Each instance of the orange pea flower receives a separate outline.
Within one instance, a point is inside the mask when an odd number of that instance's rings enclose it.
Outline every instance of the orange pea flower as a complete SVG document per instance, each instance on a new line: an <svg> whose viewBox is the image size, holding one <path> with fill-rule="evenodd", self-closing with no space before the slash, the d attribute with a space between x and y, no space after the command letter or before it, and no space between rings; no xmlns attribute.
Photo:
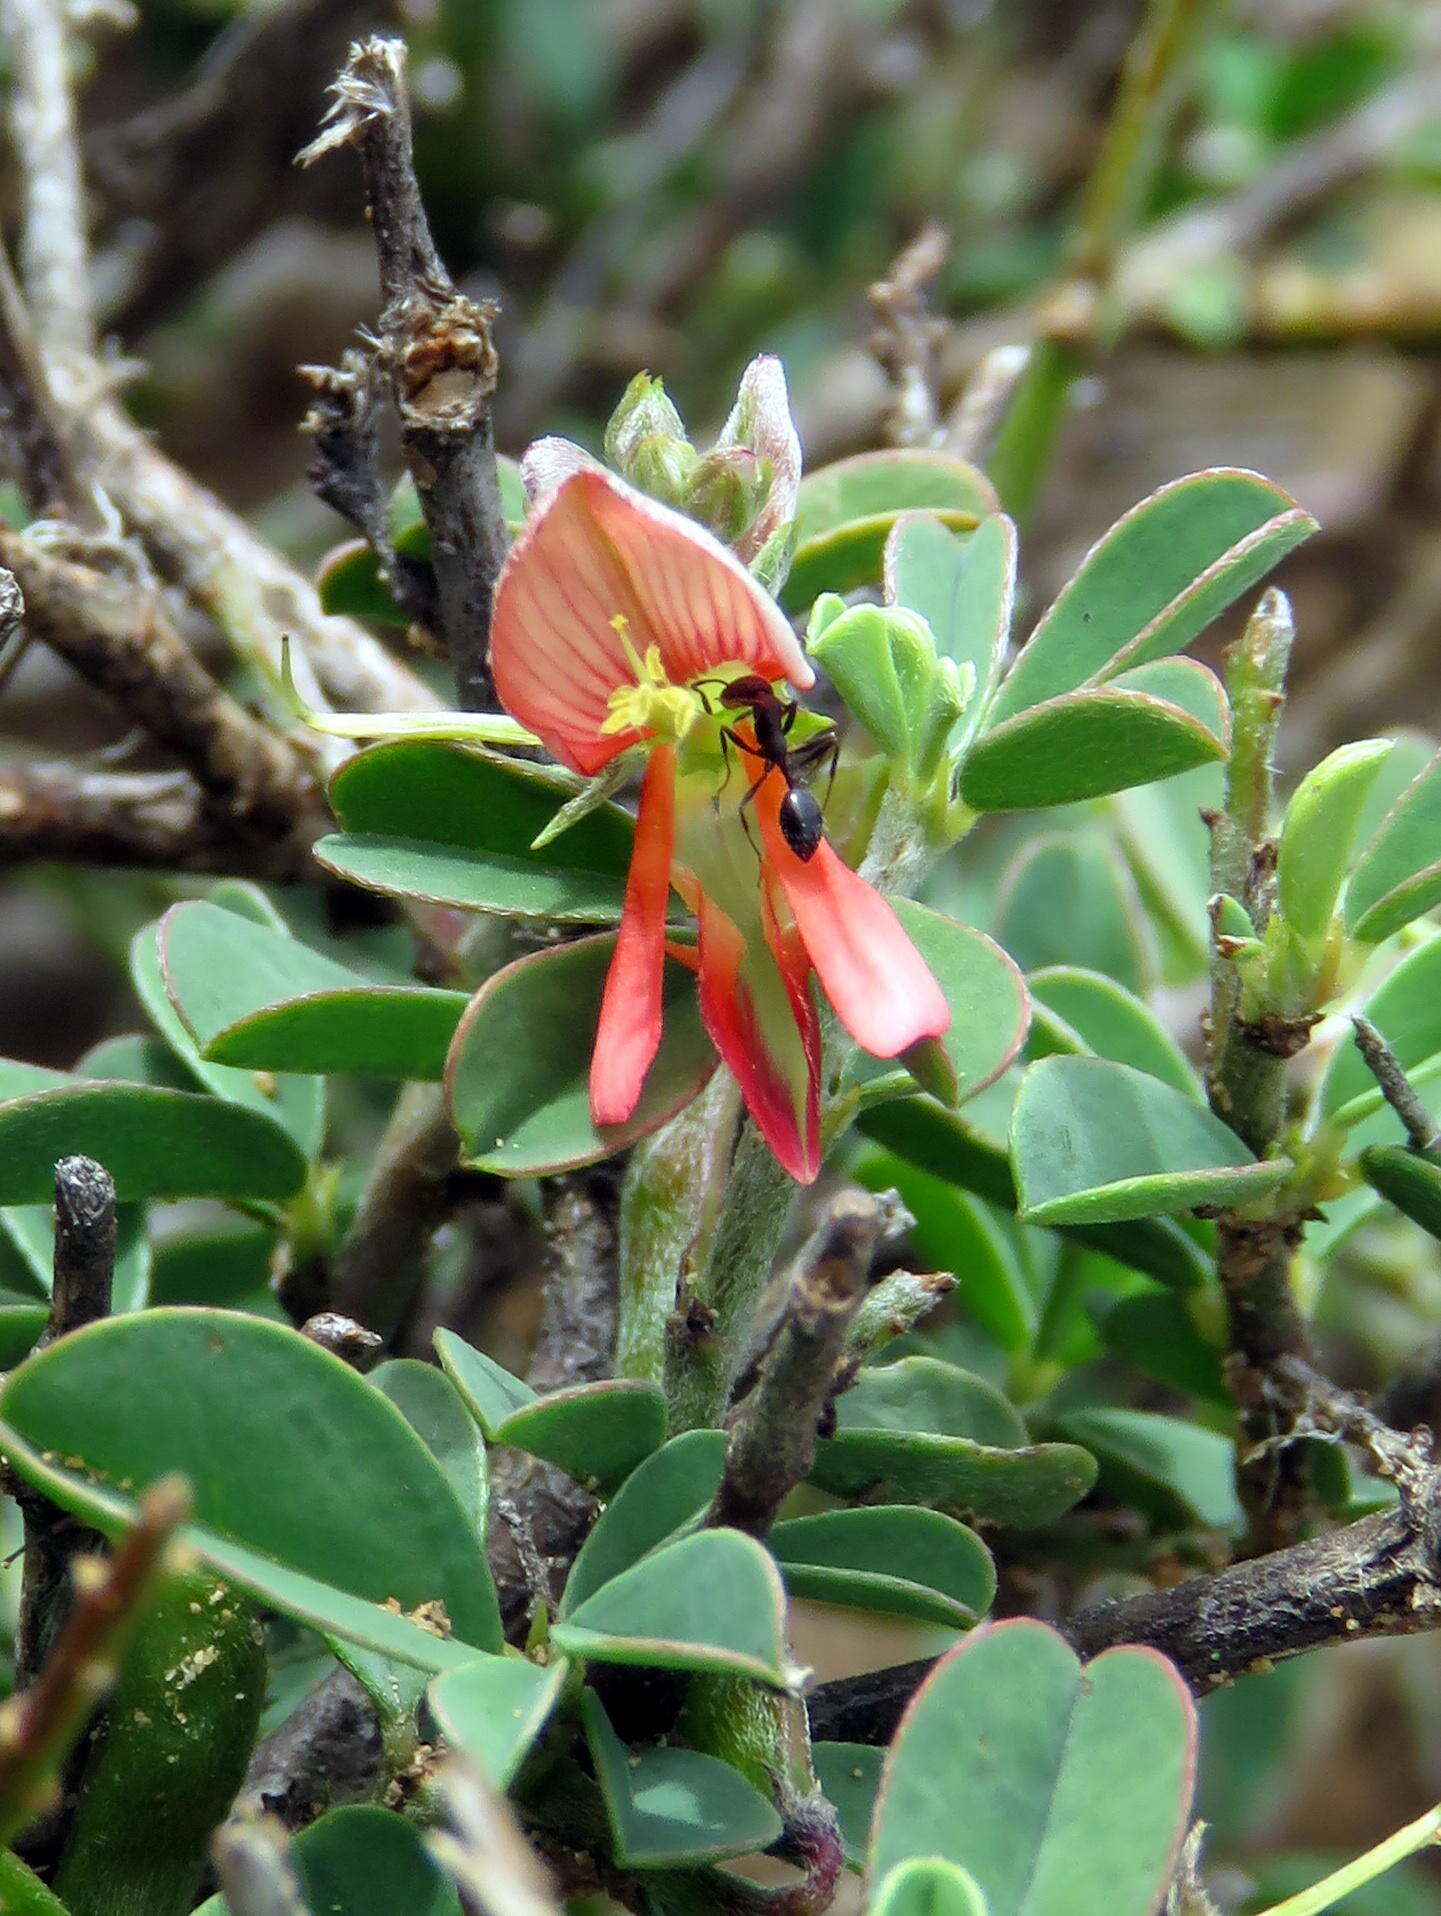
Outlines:
<svg viewBox="0 0 1441 1916"><path fill-rule="evenodd" d="M803 692L815 676L786 617L735 556L699 525L636 491L598 466L584 463L546 488L509 554L496 589L490 661L499 700L565 766L590 778L632 748L647 755L619 937L606 984L590 1071L590 1108L598 1126L622 1123L632 1114L661 1039L663 976L672 888L698 920L697 946L670 948L697 971L702 1018L757 1127L790 1175L809 1183L819 1171L821 1034L810 981L817 976L846 1031L867 1051L888 1059L949 1028L946 998L886 901L822 839L810 857L798 856L781 828L785 780L754 754L755 736L745 711L720 707L717 686L750 675Z"/></svg>

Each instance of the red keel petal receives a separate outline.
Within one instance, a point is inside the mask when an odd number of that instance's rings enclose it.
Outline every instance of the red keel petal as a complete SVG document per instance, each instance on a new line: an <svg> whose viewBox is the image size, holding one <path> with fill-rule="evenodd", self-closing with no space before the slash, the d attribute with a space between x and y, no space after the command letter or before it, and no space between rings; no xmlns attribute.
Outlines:
<svg viewBox="0 0 1441 1916"><path fill-rule="evenodd" d="M621 1124L631 1117L661 1040L666 928L674 834L676 753L670 745L653 747L645 771L619 936L605 985L590 1072L590 1101L593 1121L599 1126Z"/></svg>

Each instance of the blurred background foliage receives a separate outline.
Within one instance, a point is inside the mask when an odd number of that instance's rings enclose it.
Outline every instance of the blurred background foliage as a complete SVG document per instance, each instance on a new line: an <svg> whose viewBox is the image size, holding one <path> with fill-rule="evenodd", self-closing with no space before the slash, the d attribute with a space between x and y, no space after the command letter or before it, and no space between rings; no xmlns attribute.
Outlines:
<svg viewBox="0 0 1441 1916"><path fill-rule="evenodd" d="M305 487L301 362L332 362L375 311L374 261L353 166L294 167L349 40L372 26L399 27L410 41L421 176L442 252L467 291L501 300L501 447L559 430L592 444L636 368L658 372L697 429L719 424L743 364L760 349L783 356L810 464L882 443L894 393L870 346L869 287L928 222L947 237L931 296L936 384L944 422L993 348L1027 339L1058 267L1139 8L1134 0L271 0L142 0L129 28L97 29L84 83L98 287L117 378L166 447L308 565L343 534ZM1209 11L1176 127L1118 274L1115 347L1078 388L1023 536L1023 609L1041 606L1103 528L1155 484L1212 462L1252 466L1288 487L1324 528L1283 570L1301 631L1281 769L1292 778L1341 738L1441 723L1441 8L1426 0L1237 0ZM1354 1853L1441 1795L1441 1649L1424 1637L1304 1662L1208 1701L1203 1810L1214 1826L1213 1852L1272 1900L1316 1872L1304 1853ZM98 1039L138 1023L113 960L173 889L144 877L31 871L0 879L0 1053L66 1066ZM937 900L995 928L1026 966L1080 960L1161 992L1177 1033L1194 1034L1202 950L1133 909L1135 869L1117 879L1111 920L1081 925L1098 949L1048 948L1056 916L1029 905L1009 822L969 842ZM1321 1319L1342 1381L1372 1382L1422 1337L1441 1287L1418 1233L1363 1238ZM1193 796L1169 788L1046 819L1046 832L1094 831L1103 861L1143 840L1166 847L1146 892L1199 902ZM40 754L114 748L113 716L37 647L7 691L0 730ZM1418 1864L1348 1904L1355 1916L1421 1916L1439 1895ZM1102 1342L1076 1315L1057 1360L1086 1362ZM1176 813L1164 834L1144 804Z"/></svg>

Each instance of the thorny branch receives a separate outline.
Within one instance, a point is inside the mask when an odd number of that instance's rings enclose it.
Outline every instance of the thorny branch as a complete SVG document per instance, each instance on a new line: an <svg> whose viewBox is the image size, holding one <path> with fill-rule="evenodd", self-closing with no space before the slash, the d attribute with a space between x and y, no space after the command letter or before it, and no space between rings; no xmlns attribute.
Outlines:
<svg viewBox="0 0 1441 1916"><path fill-rule="evenodd" d="M455 288L434 245L415 174L402 42L376 36L353 47L347 68L335 85L327 130L301 156L306 163L339 145L354 144L360 156L384 299L378 353L388 375L401 429L402 446L429 531L441 622L463 709L485 709L492 700L487 657L493 591L507 545L491 416L499 363L492 338L493 305L471 301Z"/></svg>

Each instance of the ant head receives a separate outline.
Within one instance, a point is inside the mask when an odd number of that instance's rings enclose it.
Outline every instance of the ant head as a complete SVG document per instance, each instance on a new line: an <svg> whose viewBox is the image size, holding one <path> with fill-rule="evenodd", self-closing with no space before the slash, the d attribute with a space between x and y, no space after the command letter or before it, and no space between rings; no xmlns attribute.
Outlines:
<svg viewBox="0 0 1441 1916"><path fill-rule="evenodd" d="M779 824L787 845L800 860L809 861L818 849L824 834L823 814L819 803L811 792L801 787L791 787L782 799L779 811Z"/></svg>
<svg viewBox="0 0 1441 1916"><path fill-rule="evenodd" d="M729 681L721 695L721 703L727 707L738 708L764 704L774 697L770 682L758 674L748 674Z"/></svg>

